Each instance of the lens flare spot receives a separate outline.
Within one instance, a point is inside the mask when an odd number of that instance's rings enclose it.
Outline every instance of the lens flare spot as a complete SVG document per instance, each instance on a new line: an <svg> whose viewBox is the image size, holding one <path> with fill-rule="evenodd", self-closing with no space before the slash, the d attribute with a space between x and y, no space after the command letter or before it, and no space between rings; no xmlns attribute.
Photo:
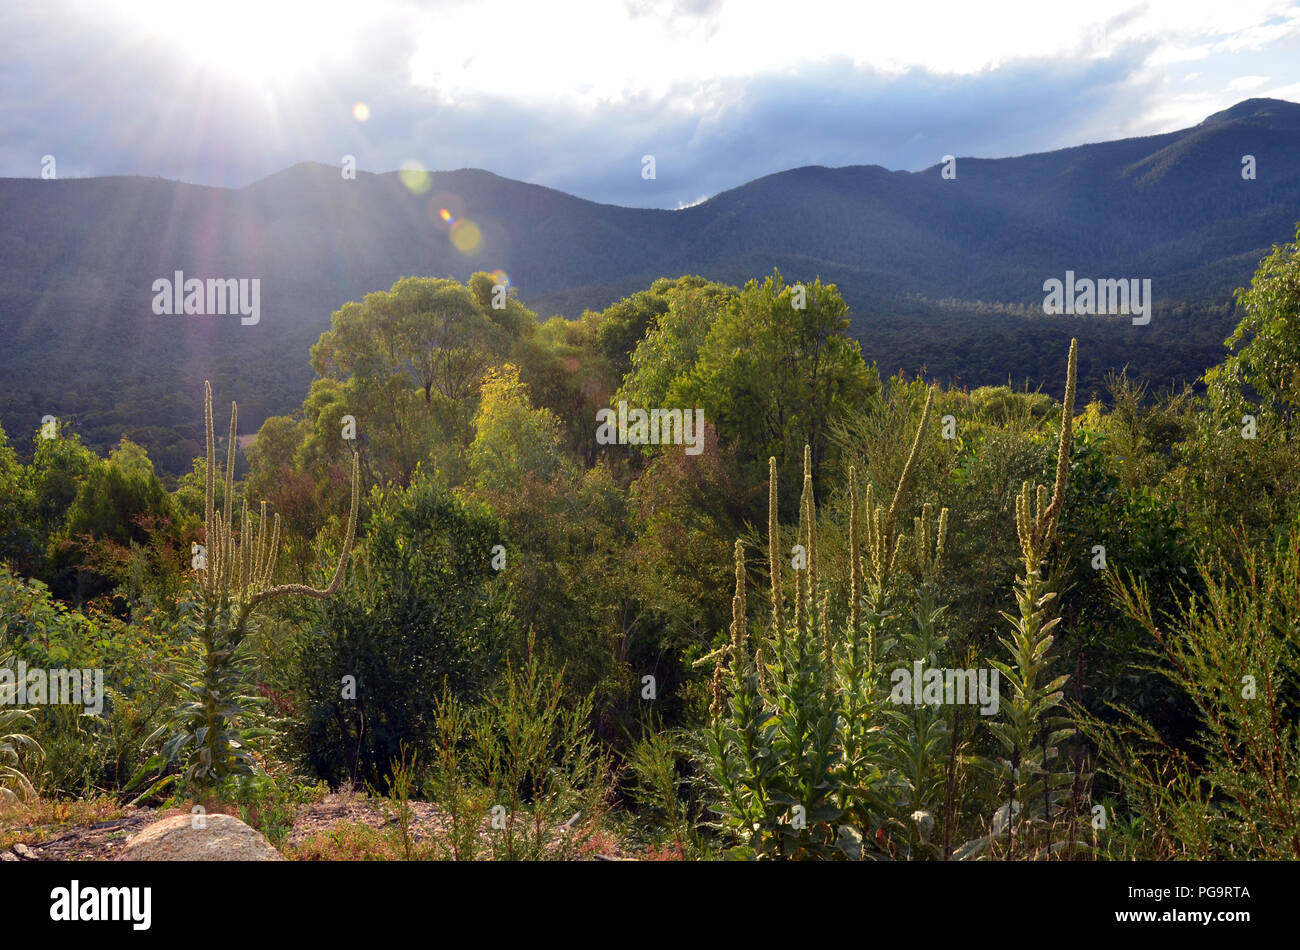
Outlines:
<svg viewBox="0 0 1300 950"><path fill-rule="evenodd" d="M502 269L499 268L492 271L491 275L495 283L510 288L511 285L509 275Z"/></svg>
<svg viewBox="0 0 1300 950"><path fill-rule="evenodd" d="M452 226L450 232L450 240L459 251L466 254L473 253L480 245L482 236L479 227L473 222L462 218Z"/></svg>
<svg viewBox="0 0 1300 950"><path fill-rule="evenodd" d="M455 193L443 190L431 191L426 198L427 215L431 224L435 229L447 234L459 218L466 216L467 209L464 201Z"/></svg>
<svg viewBox="0 0 1300 950"><path fill-rule="evenodd" d="M363 102L358 102L353 106L352 113L355 119L360 122L365 122L370 118L371 112L369 106Z"/></svg>
<svg viewBox="0 0 1300 950"><path fill-rule="evenodd" d="M417 162L412 160L403 163L399 171L399 177L403 185L414 194L424 194L430 190L432 183L431 175Z"/></svg>

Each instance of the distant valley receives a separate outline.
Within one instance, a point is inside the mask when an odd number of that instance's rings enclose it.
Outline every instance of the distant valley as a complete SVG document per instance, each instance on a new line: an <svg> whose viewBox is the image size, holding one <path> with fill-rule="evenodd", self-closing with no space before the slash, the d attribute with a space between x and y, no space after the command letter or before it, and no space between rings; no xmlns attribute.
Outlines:
<svg viewBox="0 0 1300 950"><path fill-rule="evenodd" d="M396 173L345 178L337 167L301 164L239 190L133 177L53 180L0 179L0 422L23 451L44 414L67 418L91 445L107 446L125 435L146 445L162 469L179 472L201 449L202 381L241 403L241 433L300 404L312 376L307 354L337 307L408 275L466 278L475 271L505 271L521 300L543 318L599 309L660 277L692 273L735 284L780 270L787 280L834 281L853 310L853 331L882 372L922 373L969 386L1060 380L1061 340L1079 336L1081 396L1097 390L1105 373L1125 363L1156 387L1186 383L1222 356L1222 340L1232 326L1231 291L1246 282L1269 246L1292 239L1300 210L1300 105L1254 98L1178 132L1003 159L956 158L955 177L944 178L940 165L913 174L871 166L798 168L761 178L678 212L619 208L472 169L433 173L413 188ZM1151 324L1134 327L1127 318L1043 315L1043 282L1068 270L1090 277L1150 279L1154 304ZM251 325L234 316L156 315L153 283L179 272L197 279L259 279L261 319ZM455 222L472 222L471 239L452 240ZM1256 178L1242 177L1244 155L1252 155Z"/></svg>

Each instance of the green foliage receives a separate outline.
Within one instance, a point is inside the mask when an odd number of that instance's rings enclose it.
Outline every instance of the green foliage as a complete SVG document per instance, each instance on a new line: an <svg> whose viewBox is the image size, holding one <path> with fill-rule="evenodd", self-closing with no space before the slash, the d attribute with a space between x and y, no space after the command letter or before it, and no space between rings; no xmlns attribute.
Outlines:
<svg viewBox="0 0 1300 950"><path fill-rule="evenodd" d="M28 470L27 479L34 507L33 516L39 539L48 539L63 527L70 507L80 491L81 484L100 463L95 454L81 444L80 438L75 434L60 433L55 439L35 438L33 458Z"/></svg>
<svg viewBox="0 0 1300 950"><path fill-rule="evenodd" d="M139 521L144 515L168 515L170 500L145 451L136 444L123 440L104 463L93 468L80 483L77 493L67 511L65 530L72 537L88 534L98 538L108 538L121 544L143 540Z"/></svg>
<svg viewBox="0 0 1300 950"><path fill-rule="evenodd" d="M1023 565L1016 592L1020 612L1003 644L1009 658L990 662L1010 687L1000 718L985 721L991 737L1003 747L1001 763L985 763L989 780L981 785L973 772L972 737L963 737L959 706L913 705L906 692L884 686L885 666L942 668L953 657L941 625L948 509L934 521L929 504L915 520L910 545L896 528L928 441L933 392L927 398L889 507L875 504L870 482L860 523L855 470L849 473L848 569L826 575L827 553L819 550L810 447L805 448L804 490L795 559L794 622L786 623L782 548L777 521L777 460L770 459L769 567L773 620L750 657L742 545L737 543L731 643L715 650L713 718L704 731L703 765L715 791L716 824L732 856L754 858L970 858L994 849L1048 857L1076 844L1072 829L1081 807L1080 773L1060 769L1060 745L1073 731L1058 712L1067 675L1048 679L1053 629L1060 621L1045 614L1053 595L1044 586L1041 569L1061 512L1068 480L1076 362L1072 344L1059 438L1056 485L1052 493L1040 487L1035 508L1027 482L1015 504ZM981 835L979 814L965 821L955 796L961 782L967 801L1003 801ZM730 701L722 704L723 684L730 685ZM859 547L858 523L866 530ZM847 612L831 609L847 601Z"/></svg>
<svg viewBox="0 0 1300 950"><path fill-rule="evenodd" d="M492 857L501 860L571 860L587 850L607 810L610 791L610 763L593 738L588 724L593 705L590 693L572 702L566 692L563 671L547 672L530 639L528 655L516 666L508 667L496 689L482 704L467 712L452 695L445 698L439 711L435 787L453 791L459 825L454 825L452 840L456 858L473 857L481 844L470 837L470 822L476 832L481 826L482 812L472 819L465 803L489 801L493 823L486 832Z"/></svg>
<svg viewBox="0 0 1300 950"><path fill-rule="evenodd" d="M1083 726L1100 751L1101 767L1119 783L1121 805L1134 817L1126 835L1114 842L1117 857L1162 860L1174 858L1295 860L1300 854L1300 732L1292 712L1300 684L1300 532L1294 532L1270 549L1239 552L1240 568L1221 555L1205 559L1197 567L1205 590L1174 617L1156 614L1147 586L1140 578L1113 576L1114 591L1127 613L1141 624L1155 642L1144 670L1169 679L1192 702L1199 726L1189 748L1130 708L1116 702L1117 719L1085 718Z"/></svg>
<svg viewBox="0 0 1300 950"><path fill-rule="evenodd" d="M700 845L692 820L689 801L683 801L684 782L680 766L688 754L687 737L682 733L647 722L641 737L630 745L625 756L625 766L632 774L634 781L633 793L639 806L637 814L638 824L646 831L658 831L658 838L669 837L678 856L682 858L700 853Z"/></svg>
<svg viewBox="0 0 1300 950"><path fill-rule="evenodd" d="M1294 640L1300 480L1287 367L1296 250L1275 250L1241 300L1240 347L1211 378L1207 397L1152 391L1147 370L1108 373L1130 332L1076 320L1089 354L1083 367L1055 345L1063 324L1020 316L995 373L965 352L969 307L907 344L912 365L952 366L932 337L943 332L976 383L1006 379L1005 363L1064 371L1066 400L1005 384L946 390L899 373L882 386L846 330L847 311L834 286L812 283L802 311L780 273L739 290L693 277L660 281L600 312L542 323L484 273L466 282L410 279L340 310L314 353L318 377L298 411L263 424L241 485L236 426L167 491L135 435L100 460L68 430L36 442L28 465L0 438L0 649L33 666L104 668L104 714L47 704L0 722L0 786L55 797L138 790L145 775L234 806L279 843L308 791L286 765L339 785L358 779L388 797L392 829L342 834L337 847L372 847L388 857L533 858L588 855L617 826L650 857L881 859L1294 856ZM687 457L678 446L597 446L594 412L621 399L647 407L702 407L707 421L703 455ZM991 717L968 703L913 703L890 686L918 661L929 670L997 670L1002 703ZM624 821L610 823L612 761L622 761ZM448 832L425 840L414 819L434 801ZM1105 389L1074 417L1075 379ZM746 593L755 571L772 602L753 606ZM191 564L190 542L206 544L208 565ZM1093 800L1108 820L1084 833ZM873 320L876 339L908 323ZM224 479L214 470L217 444L228 453ZM981 331L1007 328L981 309ZM758 473L768 459L767 512Z"/></svg>
<svg viewBox="0 0 1300 950"><path fill-rule="evenodd" d="M370 528L355 569L339 597L323 606L312 625L299 634L295 679L300 706L295 735L303 764L313 774L336 784L349 777L386 789L390 762L399 757L403 742L421 749L432 734L436 692L444 688L461 698L476 696L485 686L513 624L500 582L491 566L492 547L502 541L501 525L485 505L455 499L429 475L417 473L409 487L372 490ZM354 697L344 686L355 683Z"/></svg>
<svg viewBox="0 0 1300 950"><path fill-rule="evenodd" d="M22 732L14 731L30 723L31 715L29 710L7 708L0 711L0 802L8 804L21 796L35 795L35 791L28 777L20 767L19 749L28 748L39 753L43 751L32 737Z"/></svg>
<svg viewBox="0 0 1300 950"><path fill-rule="evenodd" d="M491 788L475 779L468 749L470 732L476 712L473 707L468 707L449 691L444 690L434 709L432 751L426 781L429 793L447 815L447 829L439 845L439 856L448 860L474 860L483 856L486 850L483 834L484 820L496 798Z"/></svg>
<svg viewBox="0 0 1300 950"><path fill-rule="evenodd" d="M475 435L468 451L469 472L476 486L488 492L499 493L518 490L523 486L536 482L545 484L566 466L559 421L550 410L533 408L525 385L520 382L517 367L507 364L499 370L490 372L483 383L481 399L473 420Z"/></svg>
<svg viewBox="0 0 1300 950"><path fill-rule="evenodd" d="M31 710L12 708L17 701L17 684L0 683L0 804L7 804L16 800L19 795L30 796L35 795L35 790L27 774L23 771L20 750L25 749L44 754L39 745L30 735L16 730L31 726L33 722ZM6 638L0 636L0 668L13 668L13 653L6 650Z"/></svg>
<svg viewBox="0 0 1300 950"><path fill-rule="evenodd" d="M1236 294L1238 308L1244 311L1244 316L1224 345L1238 349L1219 366L1208 372L1205 377L1212 394L1236 407L1243 405L1253 396L1265 411L1280 416L1288 433L1300 402L1300 226L1297 226L1295 241L1284 245L1275 245L1271 254L1260 263L1249 288L1239 288Z"/></svg>
<svg viewBox="0 0 1300 950"><path fill-rule="evenodd" d="M237 805L240 819L263 834L275 848L284 849L297 810L301 807L320 800L328 790L324 785L310 786L290 779L264 774L229 776L213 787L212 796L216 802Z"/></svg>
<svg viewBox="0 0 1300 950"><path fill-rule="evenodd" d="M0 666L11 668L20 660L30 668L103 670L104 708L99 715L83 716L83 705L47 705L32 709L28 732L45 752L28 772L36 788L44 796L86 796L122 788L152 754L148 736L163 722L175 698L170 686L161 676L184 651L184 640L166 614L143 612L126 624L112 617L72 610L53 597L42 582L21 580L0 564L0 653L10 653Z"/></svg>
<svg viewBox="0 0 1300 950"><path fill-rule="evenodd" d="M430 458L430 447L444 442L459 443L466 439L474 403L486 370L509 352L514 337L526 336L533 317L512 300L504 314L493 309L481 279L470 288L448 279L403 278L388 291L368 294L361 303L349 303L333 314L331 327L312 349L312 366L325 378L315 381L304 411L311 425L306 454L323 454L310 443L319 438L328 446L337 443L342 415L355 417L374 482L406 481L421 462ZM440 467L454 467L455 455L438 458Z"/></svg>
<svg viewBox="0 0 1300 950"><path fill-rule="evenodd" d="M0 559L19 564L32 564L37 552L37 542L33 524L34 502L24 466L20 462L4 430L0 426Z"/></svg>
<svg viewBox="0 0 1300 950"><path fill-rule="evenodd" d="M652 315L632 325L641 325L642 330L623 353L630 352L630 360L623 361L624 383L614 401L625 399L634 406L659 407L672 405L670 393L677 377L696 363L700 350L716 320L736 299L736 290L722 285L704 282L699 278L682 278L675 284L657 280L655 288L663 286ZM625 310L617 303L605 312L597 337L602 341L611 335L623 340L623 335L616 331L606 331L607 327L621 327Z"/></svg>
<svg viewBox="0 0 1300 950"><path fill-rule="evenodd" d="M750 281L713 322L699 348L698 360L671 384L664 400L668 406L703 407L707 423L716 427L720 443L738 439L751 478L760 473L763 460L775 455L780 473L789 478L799 465L798 455L787 447L811 444L815 466L828 461L830 426L847 407L861 405L880 389L876 373L864 364L857 343L847 336L847 307L835 286L815 281L807 286L803 308L797 308L794 289L776 272L762 283Z"/></svg>

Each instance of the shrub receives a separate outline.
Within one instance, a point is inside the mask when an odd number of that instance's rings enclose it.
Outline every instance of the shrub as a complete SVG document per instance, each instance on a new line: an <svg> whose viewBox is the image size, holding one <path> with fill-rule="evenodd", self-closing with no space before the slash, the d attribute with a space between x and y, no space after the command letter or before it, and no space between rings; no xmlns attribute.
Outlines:
<svg viewBox="0 0 1300 950"><path fill-rule="evenodd" d="M42 582L21 580L0 564L0 652L12 654L0 666L11 667L20 660L31 668L74 668L103 670L103 711L98 715L86 716L81 705L47 705L32 709L27 731L44 752L39 762L30 762L28 772L37 792L54 797L77 796L121 788L153 753L148 740L173 706L175 694L162 676L186 647L174 624L161 614L141 611L129 624L101 614L72 610L53 598Z"/></svg>
<svg viewBox="0 0 1300 950"><path fill-rule="evenodd" d="M1177 614L1163 617L1154 611L1147 585L1139 578L1114 575L1111 583L1124 609L1153 637L1149 674L1165 677L1190 698L1200 722L1190 749L1179 746L1144 716L1123 704L1113 703L1119 722L1089 716L1081 723L1101 752L1101 768L1119 782L1118 813L1108 812L1122 834L1108 836L1107 845L1117 857L1165 860L1172 858L1294 860L1300 857L1300 733L1293 711L1300 687L1300 531L1293 530L1287 539L1268 548L1237 551L1237 566L1225 554L1202 560L1197 569L1205 591Z"/></svg>
<svg viewBox="0 0 1300 950"><path fill-rule="evenodd" d="M476 845L469 841L475 818L463 806L470 801L490 801L488 838L492 857L499 860L571 860L583 854L596 839L606 814L610 789L610 764L593 739L589 724L593 700L590 692L569 705L562 671L545 672L530 637L528 655L518 667L509 668L488 701L467 713L453 696L444 699L438 720L440 727L433 779L434 787L454 791L460 823L452 827L457 856L473 856Z"/></svg>
<svg viewBox="0 0 1300 950"><path fill-rule="evenodd" d="M314 623L297 640L295 674L300 709L294 729L304 768L335 785L349 777L386 790L390 766L404 741L419 751L431 741L436 693L444 687L460 698L475 698L485 686L501 642L514 625L492 563L492 547L503 539L497 520L486 507L454 498L425 473L417 473L409 487L372 492L372 519L357 569L340 597L324 606Z"/></svg>

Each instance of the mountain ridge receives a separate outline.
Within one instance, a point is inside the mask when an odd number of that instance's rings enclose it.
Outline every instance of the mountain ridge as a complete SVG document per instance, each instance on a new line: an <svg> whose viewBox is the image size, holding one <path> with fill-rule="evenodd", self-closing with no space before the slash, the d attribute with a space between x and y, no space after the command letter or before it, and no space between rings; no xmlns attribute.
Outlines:
<svg viewBox="0 0 1300 950"><path fill-rule="evenodd" d="M466 279L474 270L505 270L522 301L544 318L601 308L660 277L694 273L735 284L780 270L789 279L835 282L849 304L865 355L887 371L929 372L973 385L1040 374L1021 349L1071 332L1067 324L1015 315L1042 303L1042 281L1070 270L1091 276L1152 277L1157 309L1181 308L1179 320L1159 318L1139 337L1119 319L1096 331L1106 346L1122 339L1138 370L1160 384L1187 380L1220 357L1232 288L1247 282L1260 256L1294 236L1300 205L1300 103L1250 98L1183 130L1002 158L956 158L956 179L943 179L940 165L916 172L874 165L805 166L765 175L678 211L608 205L478 168L433 172L412 191L397 172L342 174L336 166L304 161L237 189L134 176L54 180L0 178L0 325L8 342L0 359L0 421L11 431L29 431L45 413L75 416L94 442L113 442L123 431L151 444L170 439L179 454L190 449L192 407L178 404L158 433L124 415L122 391L147 402L167 402L196 379L211 378L239 396L249 425L299 405L311 377L306 352L339 306L412 274ZM179 270L189 277L261 277L262 319L254 329L229 320L156 316L151 312L152 283ZM76 387L51 397L49 377L76 379ZM1241 178L1244 154L1256 157L1258 179Z"/></svg>

